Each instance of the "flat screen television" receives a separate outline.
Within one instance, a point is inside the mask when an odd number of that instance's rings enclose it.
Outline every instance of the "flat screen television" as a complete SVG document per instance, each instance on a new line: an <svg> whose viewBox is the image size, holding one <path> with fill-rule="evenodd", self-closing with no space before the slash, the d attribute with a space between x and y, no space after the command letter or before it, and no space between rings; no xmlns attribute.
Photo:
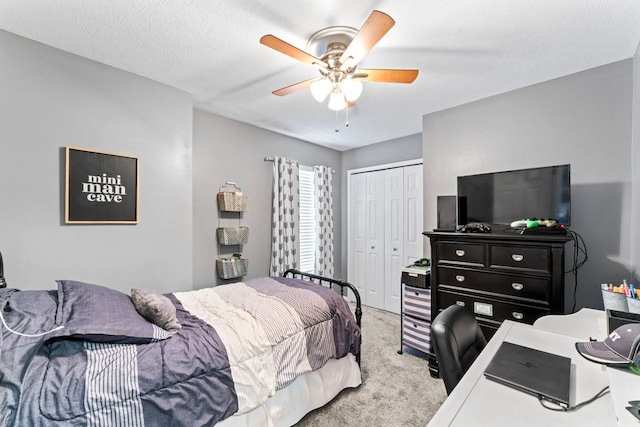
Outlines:
<svg viewBox="0 0 640 427"><path fill-rule="evenodd" d="M568 227L571 219L570 165L561 165L464 176L457 177L457 199L458 225L473 223L498 224L507 225L514 221L522 219L554 219Z"/></svg>

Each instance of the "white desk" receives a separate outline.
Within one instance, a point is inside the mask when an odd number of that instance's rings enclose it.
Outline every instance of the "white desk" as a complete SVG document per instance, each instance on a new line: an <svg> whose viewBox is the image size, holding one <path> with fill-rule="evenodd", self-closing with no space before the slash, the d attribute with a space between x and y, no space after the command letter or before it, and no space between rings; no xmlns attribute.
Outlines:
<svg viewBox="0 0 640 427"><path fill-rule="evenodd" d="M599 339L606 337L606 325L603 312L595 310L582 310L574 315L550 316L540 319L533 325L505 321L466 374L429 423L428 427L453 426L547 426L612 426L630 426L639 427L640 423L624 409L628 400L640 400L640 377L629 372L610 368L589 361L578 354L574 342L587 340L591 337ZM613 389L611 393L577 410L569 412L556 412L543 408L536 397L487 379L482 375L503 340L571 358L571 404L580 403L590 398L607 385Z"/></svg>

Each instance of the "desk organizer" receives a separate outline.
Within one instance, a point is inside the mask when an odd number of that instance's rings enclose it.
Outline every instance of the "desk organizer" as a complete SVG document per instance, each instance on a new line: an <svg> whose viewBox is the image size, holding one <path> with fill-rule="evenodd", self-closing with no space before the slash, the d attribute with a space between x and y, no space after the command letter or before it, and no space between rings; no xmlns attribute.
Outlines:
<svg viewBox="0 0 640 427"><path fill-rule="evenodd" d="M607 310L625 311L623 312L629 311L629 307L627 302L627 298L624 293L615 292L603 289L602 293L604 308Z"/></svg>
<svg viewBox="0 0 640 427"><path fill-rule="evenodd" d="M607 309L606 312L607 316L606 317L607 323L608 333L610 333L619 327L625 324L632 323L640 323L640 314L626 312Z"/></svg>
<svg viewBox="0 0 640 427"><path fill-rule="evenodd" d="M632 313L640 314L640 301L639 299L627 298L627 301L628 311Z"/></svg>

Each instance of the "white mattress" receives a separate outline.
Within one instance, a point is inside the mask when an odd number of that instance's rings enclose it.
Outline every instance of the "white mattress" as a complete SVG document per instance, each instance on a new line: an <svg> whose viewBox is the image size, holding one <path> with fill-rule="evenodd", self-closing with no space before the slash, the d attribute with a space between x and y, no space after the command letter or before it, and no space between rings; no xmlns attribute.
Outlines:
<svg viewBox="0 0 640 427"><path fill-rule="evenodd" d="M330 359L322 368L302 375L286 387L278 391L262 405L246 413L239 415L234 415L215 425L219 427L252 427L257 426L280 427L290 427L304 417L307 413L328 403L342 390L346 388L359 386L361 382L361 376L360 369L352 353L341 359Z"/></svg>

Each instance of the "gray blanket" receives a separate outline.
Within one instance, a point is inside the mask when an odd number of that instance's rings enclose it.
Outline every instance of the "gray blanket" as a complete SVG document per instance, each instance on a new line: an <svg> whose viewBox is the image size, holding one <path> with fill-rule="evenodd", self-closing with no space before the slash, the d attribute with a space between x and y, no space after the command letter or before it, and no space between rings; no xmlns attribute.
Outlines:
<svg viewBox="0 0 640 427"><path fill-rule="evenodd" d="M122 293L93 285L72 284L57 291L20 291L13 289L0 289L0 307L4 324L0 336L0 426L116 426L198 426L211 425L237 412L249 411L304 372L320 368L329 358L340 358L360 351L360 331L345 301L328 288L291 279L262 278L239 284L233 284L197 291L166 294L175 306L182 329L170 334L135 317ZM107 305L106 300L122 302Z"/></svg>

